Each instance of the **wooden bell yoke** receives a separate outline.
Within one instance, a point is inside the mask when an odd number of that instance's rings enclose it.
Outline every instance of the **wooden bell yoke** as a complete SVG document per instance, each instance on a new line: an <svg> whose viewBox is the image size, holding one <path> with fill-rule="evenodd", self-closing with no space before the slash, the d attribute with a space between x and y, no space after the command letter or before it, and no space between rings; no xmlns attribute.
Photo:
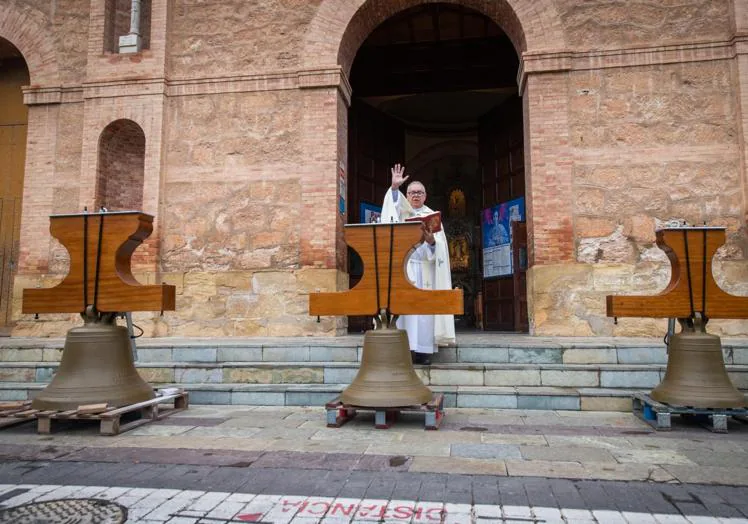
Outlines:
<svg viewBox="0 0 748 524"><path fill-rule="evenodd" d="M23 289L22 313L84 313L89 306L93 306L94 311L110 313L140 311L173 311L175 307L175 286L166 284L154 285L140 285L132 274L131 258L136 248L152 233L154 216L137 211L123 211L57 215L50 216L50 232L67 250L70 256L69 272L61 283L50 289Z"/></svg>
<svg viewBox="0 0 748 524"><path fill-rule="evenodd" d="M345 242L360 255L364 266L363 276L356 286L346 292L310 293L309 315L377 315L384 309L392 315L413 314L464 314L462 290L423 290L414 286L407 277L405 271L408 256L421 241L422 231L420 223L364 224L350 224L345 226Z"/></svg>
<svg viewBox="0 0 748 524"><path fill-rule="evenodd" d="M607 317L642 317L691 319L699 312L704 319L722 318L727 319L748 319L748 298L731 295L723 291L714 280L712 272L712 260L717 249L725 243L725 229L721 227L685 227L658 230L656 236L656 243L665 252L671 263L672 268L671 279L668 285L660 294L652 296L607 296Z"/></svg>

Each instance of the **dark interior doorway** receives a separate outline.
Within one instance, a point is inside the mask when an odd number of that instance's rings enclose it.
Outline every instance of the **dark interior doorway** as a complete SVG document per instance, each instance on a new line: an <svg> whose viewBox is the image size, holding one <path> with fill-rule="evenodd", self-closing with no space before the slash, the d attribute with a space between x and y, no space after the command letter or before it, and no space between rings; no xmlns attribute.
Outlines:
<svg viewBox="0 0 748 524"><path fill-rule="evenodd" d="M349 114L348 223L365 222L368 209L379 207L390 181L390 167L397 162L406 164L406 173L425 184L428 194L427 206L442 211L450 248L453 284L464 289L465 314L455 318L458 331L480 330L526 331L526 297L523 283L513 275L483 279L481 219L483 209L524 195L524 176L521 104L517 89L518 57L509 39L494 21L478 12L455 4L431 3L405 10L377 27L358 50L351 72L353 98ZM363 269L355 252L349 251L349 271L352 287L359 280ZM372 327L369 318L349 317L349 332L360 332Z"/></svg>

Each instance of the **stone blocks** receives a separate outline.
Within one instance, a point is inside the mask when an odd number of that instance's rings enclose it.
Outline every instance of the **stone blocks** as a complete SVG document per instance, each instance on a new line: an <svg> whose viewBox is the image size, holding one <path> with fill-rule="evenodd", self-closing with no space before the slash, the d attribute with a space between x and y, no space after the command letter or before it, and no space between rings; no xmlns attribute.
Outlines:
<svg viewBox="0 0 748 524"><path fill-rule="evenodd" d="M175 375L173 367L155 367L151 368L147 367L139 367L138 372L145 381L149 383L163 384L175 382Z"/></svg>
<svg viewBox="0 0 748 524"><path fill-rule="evenodd" d="M652 388L659 384L661 380L661 374L659 371L635 370L601 371L600 382L600 386L604 388Z"/></svg>
<svg viewBox="0 0 748 524"><path fill-rule="evenodd" d="M509 348L493 347L477 347L473 348L467 347L465 348L461 347L457 349L458 361L466 363L504 363L509 362Z"/></svg>
<svg viewBox="0 0 748 524"><path fill-rule="evenodd" d="M481 368L473 369L446 369L432 368L430 371L430 384L438 386L445 385L463 385L480 386L484 384L483 375L483 371Z"/></svg>
<svg viewBox="0 0 748 524"><path fill-rule="evenodd" d="M569 348L564 350L562 359L564 364L598 364L617 363L617 348Z"/></svg>
<svg viewBox="0 0 748 524"><path fill-rule="evenodd" d="M171 348L138 348L138 362L142 363L165 362L171 362L173 359ZM182 355L181 351L179 355Z"/></svg>
<svg viewBox="0 0 748 524"><path fill-rule="evenodd" d="M540 369L487 369L485 373L485 386L541 386Z"/></svg>
<svg viewBox="0 0 748 524"><path fill-rule="evenodd" d="M603 411L626 412L630 411L632 408L632 402L630 397L604 397L582 396L581 399L581 410L586 411Z"/></svg>
<svg viewBox="0 0 748 524"><path fill-rule="evenodd" d="M173 359L182 362L216 362L217 360L216 349L209 347L199 347L197 348L181 348L174 350Z"/></svg>
<svg viewBox="0 0 748 524"><path fill-rule="evenodd" d="M176 368L174 371L174 379L176 383L193 384L204 384L202 383L217 384L223 382L223 371L219 368L200 368L194 367L192 368Z"/></svg>
<svg viewBox="0 0 748 524"><path fill-rule="evenodd" d="M495 444L482 444L456 443L451 445L451 456L456 457L483 459L518 459L522 458L519 446Z"/></svg>
<svg viewBox="0 0 748 524"><path fill-rule="evenodd" d="M580 410L580 399L576 396L552 395L548 396L530 395L523 395L519 394L517 398L517 408L522 409L557 410Z"/></svg>
<svg viewBox="0 0 748 524"><path fill-rule="evenodd" d="M315 368L305 367L263 366L265 367L233 367L224 369L224 383L272 384L316 384L323 383L324 372L322 367Z"/></svg>
<svg viewBox="0 0 748 524"><path fill-rule="evenodd" d="M310 347L284 347L267 347L263 348L263 361L270 362L306 362L310 361Z"/></svg>
<svg viewBox="0 0 748 524"><path fill-rule="evenodd" d="M232 403L231 393L227 391L208 391L192 390L190 393L190 402L196 404L209 404L223 405Z"/></svg>
<svg viewBox="0 0 748 524"><path fill-rule="evenodd" d="M541 385L545 386L578 387L591 387L600 386L598 371L559 370L546 370L544 369L540 371L541 381Z"/></svg>
<svg viewBox="0 0 748 524"><path fill-rule="evenodd" d="M358 362L358 352L356 347L323 347L311 346L309 352L309 357L311 362Z"/></svg>
<svg viewBox="0 0 748 524"><path fill-rule="evenodd" d="M667 364L667 352L664 345L661 347L652 347L648 348L640 347L620 347L617 349L618 363L625 364Z"/></svg>
<svg viewBox="0 0 748 524"><path fill-rule="evenodd" d="M508 353L509 363L520 364L554 364L562 362L562 352L561 348L509 348Z"/></svg>
<svg viewBox="0 0 748 524"><path fill-rule="evenodd" d="M254 346L248 346L244 347L217 347L217 360L220 362L257 362L262 361L262 348Z"/></svg>
<svg viewBox="0 0 748 524"><path fill-rule="evenodd" d="M324 369L324 384L350 384L358 373L360 367L357 366L353 367L328 367Z"/></svg>
<svg viewBox="0 0 748 524"><path fill-rule="evenodd" d="M481 391L472 390L469 388L460 388L457 395L455 407L474 408L509 409L516 409L518 406L516 393L513 388L495 388L485 389Z"/></svg>
<svg viewBox="0 0 748 524"><path fill-rule="evenodd" d="M286 404L285 394L282 392L261 392L239 391L235 391L231 393L231 403L241 405L283 406L288 404Z"/></svg>

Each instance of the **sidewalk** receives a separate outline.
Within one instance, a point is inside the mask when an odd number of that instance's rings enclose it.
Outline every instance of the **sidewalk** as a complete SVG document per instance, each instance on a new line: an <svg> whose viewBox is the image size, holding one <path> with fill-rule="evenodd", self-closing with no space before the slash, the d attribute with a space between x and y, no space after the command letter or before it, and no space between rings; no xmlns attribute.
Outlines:
<svg viewBox="0 0 748 524"><path fill-rule="evenodd" d="M675 424L673 432L658 432L629 413L463 409L449 409L440 431L423 431L423 416L404 415L388 430L373 429L373 414L363 412L342 428L326 428L323 408L194 406L189 410L115 437L99 437L97 425L69 424L50 435L37 435L34 423L0 430L0 503L4 509L41 498L96 497L124 500L132 521L229 522L249 513L264 522L442 521L447 522L748 522L748 425L732 420L729 434L714 434L701 427ZM179 512L204 500L221 502L194 515ZM244 508L253 502L265 508L262 512ZM148 515L169 501L170 510ZM334 504L346 504L333 513Z"/></svg>

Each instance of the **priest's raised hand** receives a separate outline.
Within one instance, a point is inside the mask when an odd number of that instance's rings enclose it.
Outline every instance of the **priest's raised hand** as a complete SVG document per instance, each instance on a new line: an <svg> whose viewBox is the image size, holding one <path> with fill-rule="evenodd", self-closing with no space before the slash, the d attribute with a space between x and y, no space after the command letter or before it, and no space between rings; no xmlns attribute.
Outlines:
<svg viewBox="0 0 748 524"><path fill-rule="evenodd" d="M405 167L400 164L395 164L391 169L392 178L391 187L393 191L397 191L402 184L410 177L408 176L404 176Z"/></svg>

